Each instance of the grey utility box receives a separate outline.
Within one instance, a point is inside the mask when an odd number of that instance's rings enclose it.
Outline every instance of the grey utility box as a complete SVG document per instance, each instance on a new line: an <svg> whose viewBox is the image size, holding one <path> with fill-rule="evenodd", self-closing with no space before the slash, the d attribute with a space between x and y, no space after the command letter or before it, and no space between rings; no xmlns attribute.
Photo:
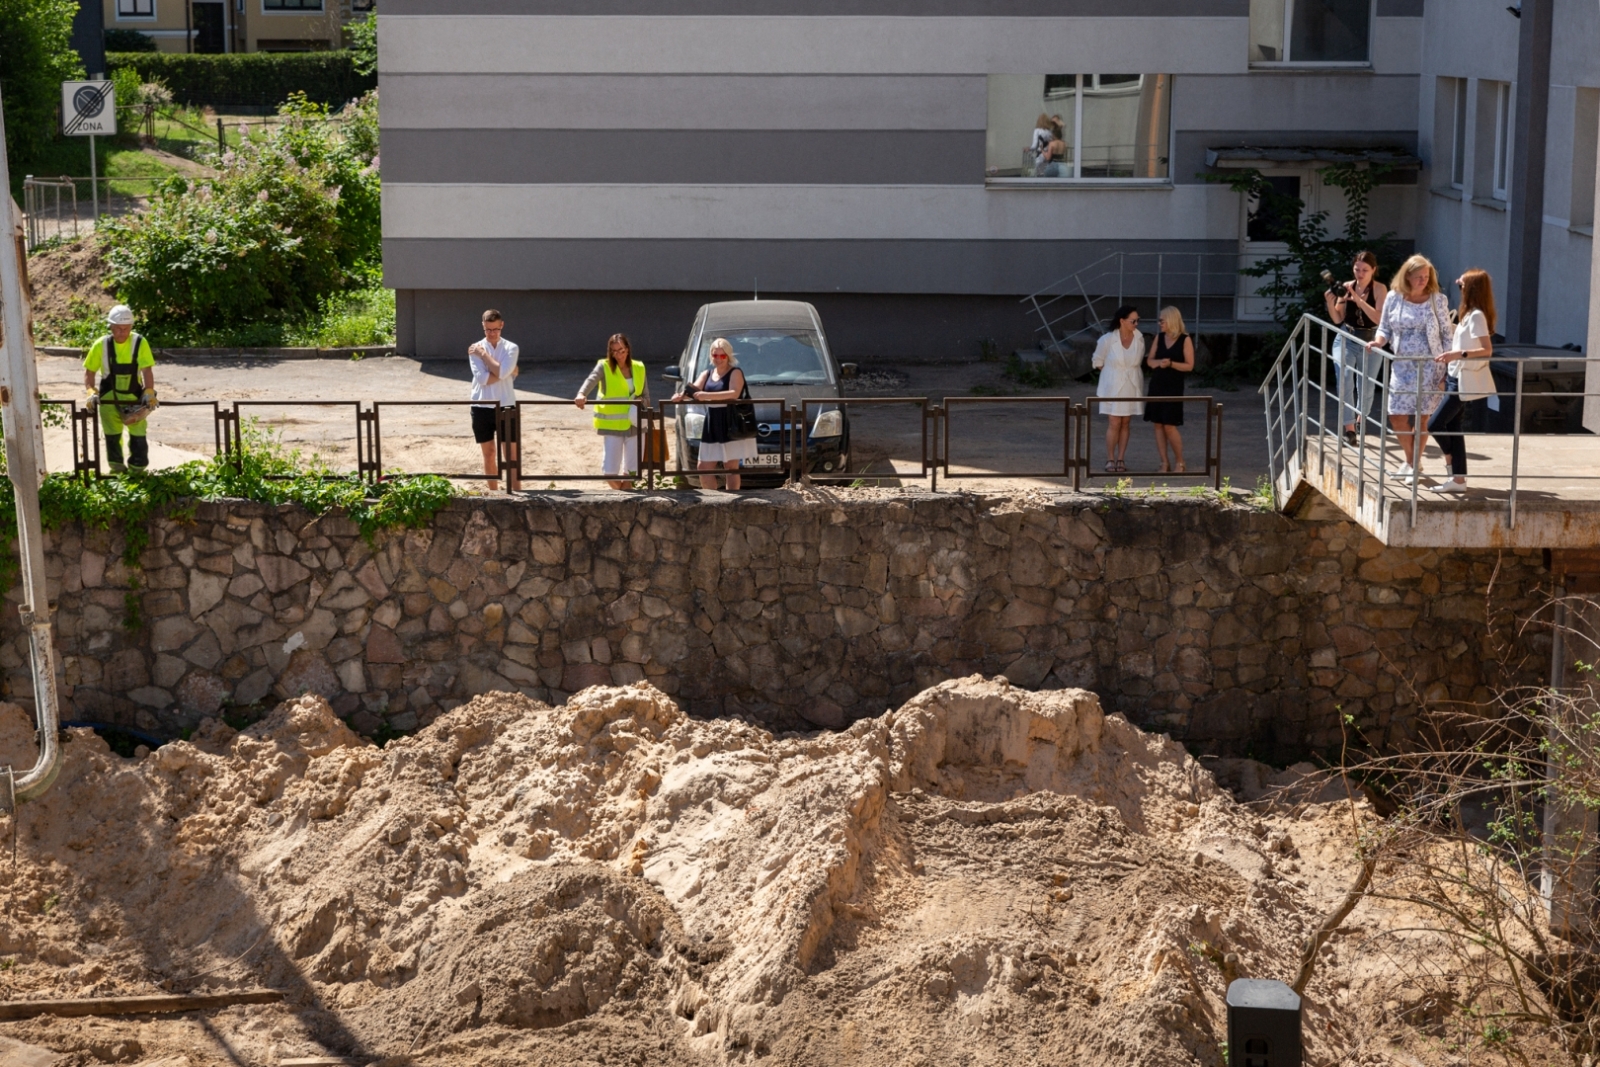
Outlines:
<svg viewBox="0 0 1600 1067"><path fill-rule="evenodd" d="M1302 1067L1301 998L1285 983L1273 980L1237 979L1227 989L1229 1067Z"/></svg>

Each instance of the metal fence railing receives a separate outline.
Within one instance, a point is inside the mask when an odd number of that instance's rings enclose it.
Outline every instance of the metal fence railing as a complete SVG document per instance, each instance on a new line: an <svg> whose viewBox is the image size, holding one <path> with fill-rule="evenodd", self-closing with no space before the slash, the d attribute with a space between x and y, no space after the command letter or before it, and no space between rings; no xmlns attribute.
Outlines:
<svg viewBox="0 0 1600 1067"><path fill-rule="evenodd" d="M849 424L850 411L888 412L908 420L896 425L907 445L894 476L924 480L936 491L940 480L1031 478L1059 479L1080 490L1093 481L1090 425L1098 397L1081 404L1069 396L1049 397L955 397L938 404L925 397L807 398L794 407L781 400L752 398L758 413L758 460L744 462L737 474L758 484L848 484L863 478L865 468L845 462L862 430ZM538 415L553 409L574 410L570 400L526 400L496 410L497 441L493 473L472 469L401 469L392 461L411 457L410 444L417 438L457 436L436 421L427 427L406 426L404 413L468 407L473 401L359 400L164 400L160 411L197 410L210 420L213 455L242 462L251 444L249 428L305 422L304 412L323 412L324 443L354 458L353 473L372 484L392 475L434 475L458 480L556 483L618 480L599 471L536 470L523 446L529 430L550 429L555 423ZM707 405L666 399L652 406L639 401L616 401L635 412L631 433L639 480L650 489L687 485L702 473L696 461L700 441L689 416ZM1059 450L1045 465L1013 470L974 457L985 447L1022 455L1014 441L980 418L983 406L1003 412L1026 406L1060 414ZM86 477L106 477L98 415L79 400L42 400L45 405L65 409L71 429L74 473ZM1222 487L1221 406L1208 396L1181 398L1206 410L1205 464L1188 472L1129 472L1119 475L1206 479Z"/></svg>
<svg viewBox="0 0 1600 1067"><path fill-rule="evenodd" d="M1260 390L1264 400L1270 476L1277 505L1284 508L1301 482L1321 482L1344 489L1360 519L1377 531L1385 524L1391 507L1405 507L1413 525L1429 479L1404 467L1407 454L1418 455L1418 445L1438 441L1428 430L1429 417L1444 396L1439 390L1424 392L1423 367L1432 357L1400 357L1379 349L1367 350L1365 340L1329 322L1308 314L1299 321ZM1463 427L1462 435L1473 440L1469 485L1504 497L1506 529L1516 529L1520 496L1532 491L1527 482L1594 483L1600 478L1600 438L1571 425L1585 398L1600 395L1600 383L1587 382L1585 360L1543 354L1491 360L1496 390L1486 404L1485 425ZM1406 364L1418 365L1409 406L1423 412L1408 430L1397 430L1384 414L1395 367ZM1523 462L1524 436L1549 443L1564 435L1549 432L1547 412L1571 412L1553 420L1568 432L1561 444L1570 455L1566 463L1552 462L1554 449L1543 449L1538 467L1530 473ZM1552 388L1548 381L1529 382L1529 366L1585 382L1579 390ZM1343 427L1355 421L1358 431L1347 436ZM1503 345L1515 354L1520 346Z"/></svg>
<svg viewBox="0 0 1600 1067"><path fill-rule="evenodd" d="M69 237L75 240L79 235L79 223L76 185L70 177L44 178L27 175L23 183L24 201L23 205L25 246L27 251L31 252L48 241Z"/></svg>

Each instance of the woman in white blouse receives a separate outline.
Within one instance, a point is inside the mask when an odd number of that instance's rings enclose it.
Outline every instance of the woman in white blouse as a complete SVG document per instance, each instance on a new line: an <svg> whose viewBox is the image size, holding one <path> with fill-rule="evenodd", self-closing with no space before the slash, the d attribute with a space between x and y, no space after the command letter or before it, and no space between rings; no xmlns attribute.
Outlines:
<svg viewBox="0 0 1600 1067"><path fill-rule="evenodd" d="M1139 314L1133 305L1123 305L1114 312L1115 328L1100 338L1091 365L1101 372L1096 396L1115 398L1143 396L1144 392L1142 365L1145 353L1145 340L1138 330ZM1108 459L1105 469L1108 473L1126 471L1125 458L1131 431L1131 418L1143 414L1143 403L1114 401L1099 405L1101 412L1110 417L1106 437Z"/></svg>

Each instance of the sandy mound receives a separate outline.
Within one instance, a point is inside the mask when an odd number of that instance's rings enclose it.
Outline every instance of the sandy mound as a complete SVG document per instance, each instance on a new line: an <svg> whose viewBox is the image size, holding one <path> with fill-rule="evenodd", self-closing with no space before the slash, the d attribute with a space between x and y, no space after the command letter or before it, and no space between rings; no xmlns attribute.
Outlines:
<svg viewBox="0 0 1600 1067"><path fill-rule="evenodd" d="M1231 799L1177 744L1139 731L1080 691L1031 693L975 678L941 684L895 711L837 734L780 738L736 721L693 721L650 686L587 690L556 710L510 695L485 696L381 751L352 734L317 697L300 698L240 735L217 722L138 761L119 759L89 732L73 733L58 786L22 813L1 995L29 997L273 986L289 993L284 1007L234 1008L210 1017L205 1035L173 1023L127 1024L147 1058L181 1051L197 1064L333 1052L430 1063L719 1062L772 1055L781 1063L936 1064L959 1045L970 1062L1220 1063L1226 975L1289 976L1302 939L1343 884L1337 832L1322 828L1334 877L1322 897L1293 881L1295 841ZM3 1032L65 1051L118 1032L110 1021L9 1024ZM20 711L0 707L0 744L28 742ZM1338 1043L1333 1023L1314 1040Z"/></svg>
<svg viewBox="0 0 1600 1067"><path fill-rule="evenodd" d="M60 326L74 317L72 302L77 297L100 311L107 311L115 301L105 289L106 271L101 247L94 239L85 237L30 256L27 263L31 307L39 343L56 343Z"/></svg>

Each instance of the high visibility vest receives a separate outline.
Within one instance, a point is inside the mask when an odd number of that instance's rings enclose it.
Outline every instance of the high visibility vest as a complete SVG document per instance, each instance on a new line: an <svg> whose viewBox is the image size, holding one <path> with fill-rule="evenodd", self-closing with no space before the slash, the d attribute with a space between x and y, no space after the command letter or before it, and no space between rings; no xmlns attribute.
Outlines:
<svg viewBox="0 0 1600 1067"><path fill-rule="evenodd" d="M146 343L138 333L130 333L129 357L127 362L118 362L115 342L108 333L98 343L103 345L102 374L98 391L101 398L124 403L135 403L141 398L143 388L140 379L138 364L140 346Z"/></svg>
<svg viewBox="0 0 1600 1067"><path fill-rule="evenodd" d="M599 399L593 407L593 422L596 430L626 432L634 426L633 407L627 404L605 404L604 399L636 399L644 394L645 368L639 360L632 360L632 386L620 371L613 368L608 358L600 362L601 373Z"/></svg>

